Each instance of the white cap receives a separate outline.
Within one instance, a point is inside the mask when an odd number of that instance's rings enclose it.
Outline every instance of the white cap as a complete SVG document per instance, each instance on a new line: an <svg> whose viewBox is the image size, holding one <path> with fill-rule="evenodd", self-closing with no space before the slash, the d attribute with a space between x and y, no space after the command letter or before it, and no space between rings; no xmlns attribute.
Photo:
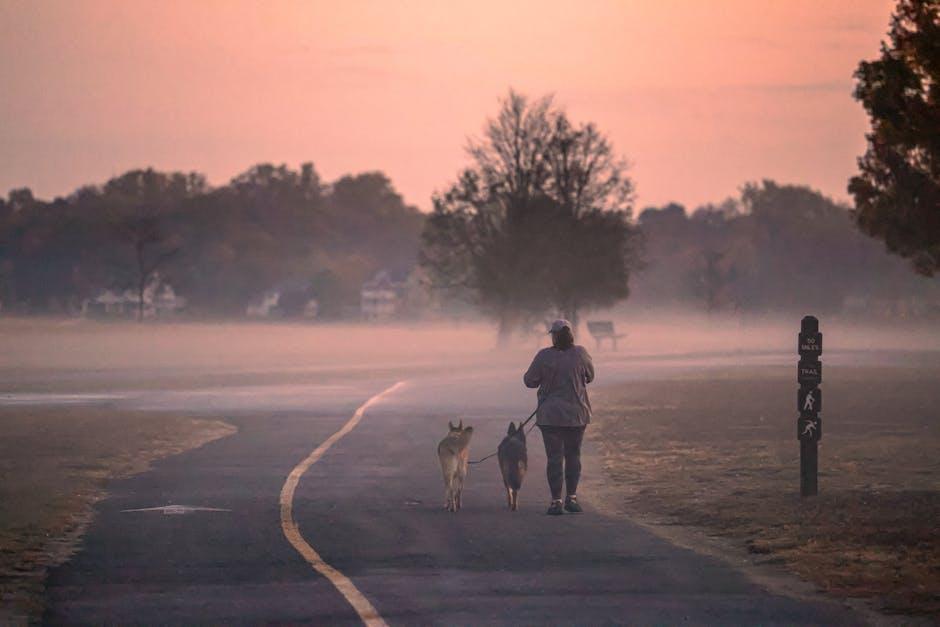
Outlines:
<svg viewBox="0 0 940 627"><path fill-rule="evenodd" d="M556 333L560 331L566 327L571 329L571 325L570 322L564 319L556 319L552 324L549 333Z"/></svg>

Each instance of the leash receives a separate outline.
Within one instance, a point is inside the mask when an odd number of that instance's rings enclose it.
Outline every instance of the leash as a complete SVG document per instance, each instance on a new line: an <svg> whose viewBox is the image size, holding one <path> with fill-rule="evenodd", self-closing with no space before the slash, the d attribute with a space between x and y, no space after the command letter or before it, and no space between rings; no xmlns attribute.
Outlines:
<svg viewBox="0 0 940 627"><path fill-rule="evenodd" d="M519 429L522 429L535 417L545 398L543 398L537 402L536 408L524 422L520 424ZM468 464L478 464L491 458L498 454L498 449L491 454L476 461L468 461ZM553 373L551 380L551 384L547 389L553 386L557 373ZM533 424L526 433L527 436L536 425L537 424Z"/></svg>
<svg viewBox="0 0 940 627"><path fill-rule="evenodd" d="M498 450L478 460L472 461L468 461L468 464L478 464L483 462L497 455L498 454ZM541 404L540 402L539 404L529 417L519 426L519 429L523 429L525 425L529 423L536 414ZM533 424L526 433L526 434L530 433L533 428L537 425Z"/></svg>

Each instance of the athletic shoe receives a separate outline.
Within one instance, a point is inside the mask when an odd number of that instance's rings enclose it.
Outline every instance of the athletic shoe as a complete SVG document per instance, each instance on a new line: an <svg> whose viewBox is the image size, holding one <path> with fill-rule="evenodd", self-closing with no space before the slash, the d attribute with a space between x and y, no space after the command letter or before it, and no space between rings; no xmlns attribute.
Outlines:
<svg viewBox="0 0 940 627"><path fill-rule="evenodd" d="M578 503L576 497L572 496L568 496L565 501L564 506L564 510L570 513L581 513L584 511Z"/></svg>
<svg viewBox="0 0 940 627"><path fill-rule="evenodd" d="M552 501L546 513L548 515L563 515L564 511L563 506L561 501Z"/></svg>

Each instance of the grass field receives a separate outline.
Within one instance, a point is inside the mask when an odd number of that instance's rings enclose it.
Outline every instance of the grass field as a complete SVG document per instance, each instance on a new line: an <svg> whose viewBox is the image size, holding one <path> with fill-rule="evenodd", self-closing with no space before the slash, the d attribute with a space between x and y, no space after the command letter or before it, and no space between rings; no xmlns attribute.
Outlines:
<svg viewBox="0 0 940 627"><path fill-rule="evenodd" d="M154 460L195 447L233 432L234 428L222 422L175 415L128 412L99 407L21 407L0 407L0 514L0 624L18 623L37 618L41 614L43 585L48 568L68 557L90 519L92 504L102 497L106 480L143 471Z"/></svg>
<svg viewBox="0 0 940 627"><path fill-rule="evenodd" d="M823 386L823 439L820 445L819 497L799 498L799 447L796 437L796 387L793 368L765 367L722 371L664 381L643 381L603 389L595 396L596 424L590 433L600 447L615 509L668 532L670 525L729 541L733 550L751 554L751 562L779 563L832 596L865 598L881 612L925 615L940 620L940 421L936 410L940 403L940 368L829 368Z"/></svg>

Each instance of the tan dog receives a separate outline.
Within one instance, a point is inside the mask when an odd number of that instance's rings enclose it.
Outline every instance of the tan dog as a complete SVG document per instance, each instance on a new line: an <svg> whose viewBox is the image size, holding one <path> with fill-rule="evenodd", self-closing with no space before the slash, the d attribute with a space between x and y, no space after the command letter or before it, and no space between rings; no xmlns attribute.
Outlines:
<svg viewBox="0 0 940 627"><path fill-rule="evenodd" d="M461 508L461 497L464 479L467 474L469 455L469 444L473 431L472 427L463 428L462 419L457 427L449 421L449 433L440 443L438 447L438 454L441 465L445 489L445 499L444 510L455 512Z"/></svg>

